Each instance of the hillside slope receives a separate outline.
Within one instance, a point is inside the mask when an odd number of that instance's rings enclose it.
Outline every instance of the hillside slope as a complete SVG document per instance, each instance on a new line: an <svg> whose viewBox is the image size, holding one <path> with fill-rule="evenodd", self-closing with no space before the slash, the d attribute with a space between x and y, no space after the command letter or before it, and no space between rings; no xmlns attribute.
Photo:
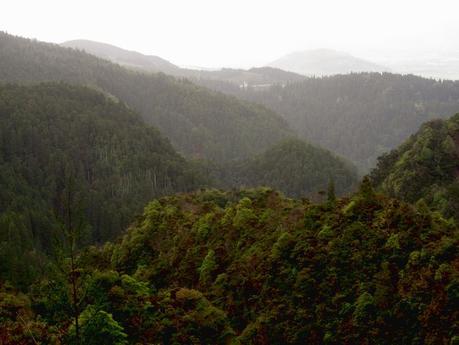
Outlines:
<svg viewBox="0 0 459 345"><path fill-rule="evenodd" d="M140 113L147 123L154 125L166 136L179 151L190 157L205 158L217 161L245 158L264 150L280 140L292 135L285 121L273 112L265 108L196 86L187 81L180 81L162 74L148 74L138 73L80 51L0 33L0 82L12 82L63 81L90 86L101 90L121 100Z"/></svg>
<svg viewBox="0 0 459 345"><path fill-rule="evenodd" d="M440 211L448 217L454 217L459 222L459 113L447 120L436 120L428 122L421 127L419 131L396 149L379 158L377 168L372 171L371 176L374 183L380 190L388 194L413 203L423 200L431 207Z"/></svg>
<svg viewBox="0 0 459 345"><path fill-rule="evenodd" d="M272 87L262 91L240 90L228 89L228 92L264 105L282 115L292 128L296 130L300 137L330 150L346 158L357 165L365 173L375 166L377 157L396 147L418 130L419 126L426 121L437 118L444 118L459 111L459 82L447 81L440 81L407 75L399 75L387 73L361 73L320 78L310 78L298 83L289 84L284 87Z"/></svg>
<svg viewBox="0 0 459 345"><path fill-rule="evenodd" d="M119 48L113 45L87 40L74 40L70 41L67 41L61 44L61 46L82 50L90 54L95 55L101 58L109 60L115 63L136 69L145 70L152 72L163 72L167 74L175 74L179 69L179 67L157 56L148 55L144 55L134 51L130 51Z"/></svg>
<svg viewBox="0 0 459 345"><path fill-rule="evenodd" d="M218 82L227 82L237 87L244 86L261 87L277 83L283 84L304 79L304 76L294 73L271 67L252 68L248 70L229 68L224 68L215 70L191 69L178 67L165 60L155 56L144 55L138 52L125 50L125 49L104 43L85 40L75 40L62 43L61 46L83 50L93 55L106 59L124 66L146 72L161 72L180 77L184 77L192 79L197 84L206 86Z"/></svg>
<svg viewBox="0 0 459 345"><path fill-rule="evenodd" d="M145 203L155 197L176 192L192 190L201 186L203 182L189 163L176 153L170 143L153 128L144 124L140 116L118 103L91 89L60 84L43 84L35 86L0 86L0 179L2 187L0 193L0 277L13 281L26 270L33 270L36 264L30 261L36 253L52 251L64 214L71 207L75 210L85 243L102 242L115 237L132 221L135 214L140 211Z"/></svg>
<svg viewBox="0 0 459 345"><path fill-rule="evenodd" d="M328 151L312 145L298 139L289 139L275 145L262 153L246 160L234 163L230 166L224 167L219 180L228 182L222 187L245 187L256 187L267 186L280 191L291 197L307 197L316 199L320 197L318 193L326 191L332 182L337 194L341 195L351 192L357 184L358 178L357 170L353 165Z"/></svg>
<svg viewBox="0 0 459 345"><path fill-rule="evenodd" d="M105 343L118 344L235 344L455 344L459 339L458 319L459 315L459 245L458 230L436 214L373 193L366 180L358 193L350 199L333 200L321 205L285 198L268 189L227 193L211 191L169 197L153 201L120 242L90 249L81 255L78 266L85 272L81 320L82 343L94 345L105 339ZM50 338L76 339L69 315L60 311L70 310L64 281L45 281L34 288L29 297L6 291L0 294L0 305L4 309L0 332L7 339L27 339L29 333L21 325L21 314L38 340L48 344Z"/></svg>

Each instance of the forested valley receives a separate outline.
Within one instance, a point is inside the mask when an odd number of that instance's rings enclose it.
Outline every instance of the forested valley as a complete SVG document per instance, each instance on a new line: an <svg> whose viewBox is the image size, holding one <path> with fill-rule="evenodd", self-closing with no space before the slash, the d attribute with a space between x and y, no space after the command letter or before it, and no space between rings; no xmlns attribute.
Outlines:
<svg viewBox="0 0 459 345"><path fill-rule="evenodd" d="M184 75L163 61L172 75L124 66L72 48L0 33L0 345L251 344L408 344L451 345L459 343L459 113L459 83L388 73L356 73L317 78L307 77L267 67L244 70L233 69ZM246 76L252 83L239 84Z"/></svg>
<svg viewBox="0 0 459 345"><path fill-rule="evenodd" d="M192 71L176 67L172 74L181 77L186 77L193 82L208 88L265 106L280 115L299 138L328 149L346 158L357 166L362 174L368 173L375 165L379 156L395 148L411 135L417 131L421 124L429 120L439 118L447 118L457 112L459 105L459 85L457 81L429 79L412 75L402 75L385 72L372 72L351 73L321 77L308 77L270 67L254 68L248 70ZM74 42L71 46L118 61L110 50L99 43ZM120 54L124 53L140 65L139 57L116 47L110 47ZM136 70L153 71L146 66L141 66ZM156 71L170 72L167 68L156 67Z"/></svg>
<svg viewBox="0 0 459 345"><path fill-rule="evenodd" d="M261 152L283 139L290 137L293 133L284 120L275 113L262 106L257 105L199 87L184 79L178 79L162 74L149 74L133 71L81 51L17 37L4 33L0 33L0 81L18 83L33 83L47 81L63 81L73 84L81 84L98 90L125 103L140 113L146 122L155 126L166 136L179 151L189 157L208 159L215 161L226 161L234 159L246 158L253 154Z"/></svg>
<svg viewBox="0 0 459 345"><path fill-rule="evenodd" d="M366 174L375 166L379 156L395 148L417 131L421 124L430 120L440 118L446 119L456 113L459 108L459 85L457 81L427 79L418 76L387 73L353 73L319 78L309 78L298 82L274 84L268 88L258 89L254 87L241 88L231 82L213 81L201 82L206 86L265 106L281 115L299 137L339 154L357 165L361 173Z"/></svg>
<svg viewBox="0 0 459 345"><path fill-rule="evenodd" d="M80 209L81 213L75 221L81 230L81 244L100 243L113 238L128 226L135 214L141 211L145 203L156 197L176 192L190 191L203 186L206 182L193 165L176 153L168 141L155 129L144 125L142 119L122 104L115 103L104 95L88 88L61 84L42 84L37 86L19 86L9 85L0 87L0 136L1 140L0 175L2 186L0 197L1 212L0 251L1 278L20 284L26 284L33 276L34 261L40 260L40 254L52 252L68 207Z"/></svg>

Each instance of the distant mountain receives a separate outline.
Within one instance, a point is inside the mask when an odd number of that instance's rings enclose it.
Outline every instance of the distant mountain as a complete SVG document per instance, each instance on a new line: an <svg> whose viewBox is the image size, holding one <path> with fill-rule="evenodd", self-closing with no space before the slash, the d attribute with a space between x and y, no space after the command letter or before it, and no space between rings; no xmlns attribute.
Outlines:
<svg viewBox="0 0 459 345"><path fill-rule="evenodd" d="M275 86L259 90L237 90L228 88L224 91L256 103L262 104L281 115L300 136L312 143L328 149L346 158L358 166L363 173L374 167L378 156L396 147L417 130L422 123L435 118L444 118L459 111L459 82L428 79L411 75L402 75L387 73L355 73L318 78L308 78L300 82L287 85L283 87Z"/></svg>
<svg viewBox="0 0 459 345"><path fill-rule="evenodd" d="M179 69L179 67L160 57L149 55L144 55L140 53L123 49L109 44L87 40L73 40L62 43L61 46L82 50L86 52L111 61L127 67L155 72L162 72L170 74L176 74Z"/></svg>
<svg viewBox="0 0 459 345"><path fill-rule="evenodd" d="M377 168L372 171L371 178L378 189L387 194L409 202L416 203L422 199L429 207L441 211L446 217L454 217L459 222L459 113L447 120L434 120L423 124L419 131L397 148L379 158Z"/></svg>
<svg viewBox="0 0 459 345"><path fill-rule="evenodd" d="M166 136L179 151L188 157L208 159L216 161L229 161L235 159L243 159L262 152L276 143L293 135L286 122L280 116L266 108L197 86L186 80L180 80L161 74L149 74L133 71L81 51L52 44L35 41L0 33L0 82L29 83L47 81L62 81L90 86L124 102L129 106L139 112L147 123L156 126Z"/></svg>
<svg viewBox="0 0 459 345"><path fill-rule="evenodd" d="M111 61L132 69L155 73L160 72L178 77L185 77L205 86L212 87L214 81L228 82L243 87L261 87L277 83L285 84L286 83L302 80L304 77L294 73L268 67L258 68L253 68L248 70L227 68L219 69L209 69L201 68L197 69L187 68L181 68L159 57L146 55L133 51L126 50L109 44L85 40L75 40L62 43L61 46L82 50L88 53Z"/></svg>
<svg viewBox="0 0 459 345"><path fill-rule="evenodd" d="M268 66L309 76L324 76L340 74L345 74L353 72L379 72L388 71L388 68L376 64L353 56L349 54L332 50L324 49L312 50L297 52L282 57L277 60L272 62Z"/></svg>

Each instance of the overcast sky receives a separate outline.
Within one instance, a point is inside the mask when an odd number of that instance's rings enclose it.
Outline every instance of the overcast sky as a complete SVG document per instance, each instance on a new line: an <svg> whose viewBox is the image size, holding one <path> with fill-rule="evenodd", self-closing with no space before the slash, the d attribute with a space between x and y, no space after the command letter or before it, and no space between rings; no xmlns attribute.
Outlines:
<svg viewBox="0 0 459 345"><path fill-rule="evenodd" d="M83 38L109 43L128 49L160 56L180 65L215 67L247 67L263 65L285 54L295 51L320 48L328 48L348 52L361 57L374 59L395 57L403 55L430 54L459 51L459 2L451 0L326 0L308 1L284 0L280 1L258 0L131 0L127 1L85 0L74 1L56 0L2 0L0 12L0 30L17 35L58 43L68 40Z"/></svg>

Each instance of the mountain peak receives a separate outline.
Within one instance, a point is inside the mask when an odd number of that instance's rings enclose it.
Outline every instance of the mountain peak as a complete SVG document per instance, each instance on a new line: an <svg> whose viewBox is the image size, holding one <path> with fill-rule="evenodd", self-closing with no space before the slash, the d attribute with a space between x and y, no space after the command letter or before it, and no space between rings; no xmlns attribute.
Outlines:
<svg viewBox="0 0 459 345"><path fill-rule="evenodd" d="M323 76L341 74L345 74L353 72L378 72L389 71L389 69L366 60L354 56L348 53L329 49L322 48L322 49L299 51L288 54L272 62L267 66L274 67L300 74L312 76Z"/></svg>

